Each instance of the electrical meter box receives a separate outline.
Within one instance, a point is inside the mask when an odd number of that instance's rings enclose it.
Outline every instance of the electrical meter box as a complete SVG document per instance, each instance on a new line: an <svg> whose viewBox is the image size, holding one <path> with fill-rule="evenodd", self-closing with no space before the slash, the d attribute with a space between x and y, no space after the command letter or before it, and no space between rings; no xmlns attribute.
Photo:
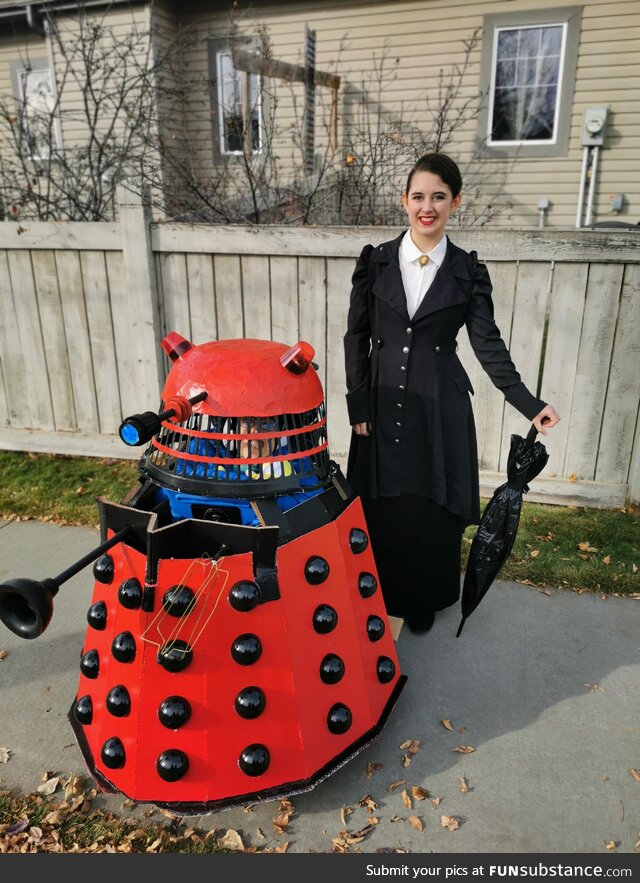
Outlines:
<svg viewBox="0 0 640 883"><path fill-rule="evenodd" d="M585 111L583 129L582 146L602 146L604 142L604 136L609 107L600 107L598 108L587 108Z"/></svg>

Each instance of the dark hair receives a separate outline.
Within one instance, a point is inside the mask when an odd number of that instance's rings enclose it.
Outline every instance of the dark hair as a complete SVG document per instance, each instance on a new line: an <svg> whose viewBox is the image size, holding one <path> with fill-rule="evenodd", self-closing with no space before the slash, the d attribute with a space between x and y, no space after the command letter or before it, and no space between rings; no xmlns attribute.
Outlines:
<svg viewBox="0 0 640 883"><path fill-rule="evenodd" d="M429 153L422 156L415 164L409 173L405 192L409 194L412 178L416 172L430 172L438 175L449 187L454 198L460 194L462 187L462 179L460 171L457 165L453 159L444 153Z"/></svg>

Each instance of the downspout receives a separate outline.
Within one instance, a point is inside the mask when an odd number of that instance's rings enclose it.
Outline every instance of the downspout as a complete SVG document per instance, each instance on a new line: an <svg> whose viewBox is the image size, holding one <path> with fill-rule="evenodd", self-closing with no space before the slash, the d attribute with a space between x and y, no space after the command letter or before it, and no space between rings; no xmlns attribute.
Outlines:
<svg viewBox="0 0 640 883"><path fill-rule="evenodd" d="M35 16L33 4L27 4L25 7L25 11L27 23L30 29L41 36L46 37L45 29L42 25L38 23Z"/></svg>

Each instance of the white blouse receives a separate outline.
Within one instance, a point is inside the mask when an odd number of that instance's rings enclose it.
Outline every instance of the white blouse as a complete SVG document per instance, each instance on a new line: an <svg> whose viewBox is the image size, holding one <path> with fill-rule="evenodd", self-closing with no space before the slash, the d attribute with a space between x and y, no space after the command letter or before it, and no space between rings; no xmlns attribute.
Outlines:
<svg viewBox="0 0 640 883"><path fill-rule="evenodd" d="M448 242L446 234L442 239L427 255L430 260L422 267L420 263L420 258L424 253L413 243L410 228L405 234L400 245L399 256L400 267L407 303L408 316L412 319L419 307L445 257Z"/></svg>

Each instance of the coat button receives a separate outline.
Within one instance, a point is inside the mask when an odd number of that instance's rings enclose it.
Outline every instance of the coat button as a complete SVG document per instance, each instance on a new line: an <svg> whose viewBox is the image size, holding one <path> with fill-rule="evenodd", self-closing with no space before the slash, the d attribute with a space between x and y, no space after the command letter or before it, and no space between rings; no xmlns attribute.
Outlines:
<svg viewBox="0 0 640 883"><path fill-rule="evenodd" d="M440 352L440 346L438 345L435 346L435 351L438 352Z"/></svg>
<svg viewBox="0 0 640 883"><path fill-rule="evenodd" d="M398 408L402 408L402 403L399 402L397 403L396 404Z"/></svg>
<svg viewBox="0 0 640 883"><path fill-rule="evenodd" d="M399 390L403 390L405 389L404 385L399 385Z"/></svg>
<svg viewBox="0 0 640 883"><path fill-rule="evenodd" d="M406 333L410 335L412 332L411 326L406 328Z"/></svg>
<svg viewBox="0 0 640 883"><path fill-rule="evenodd" d="M397 444L401 443L400 442L400 439L396 438L395 440L394 438L394 442Z"/></svg>
<svg viewBox="0 0 640 883"><path fill-rule="evenodd" d="M403 372L407 371L406 370L406 366L402 365L401 367L400 365L400 370Z"/></svg>
<svg viewBox="0 0 640 883"><path fill-rule="evenodd" d="M401 427L402 426L402 422L401 421L397 421L396 424L397 427Z"/></svg>
<svg viewBox="0 0 640 883"><path fill-rule="evenodd" d="M409 348L408 346L404 346L402 351L403 351L404 354L408 354L409 352Z"/></svg>

